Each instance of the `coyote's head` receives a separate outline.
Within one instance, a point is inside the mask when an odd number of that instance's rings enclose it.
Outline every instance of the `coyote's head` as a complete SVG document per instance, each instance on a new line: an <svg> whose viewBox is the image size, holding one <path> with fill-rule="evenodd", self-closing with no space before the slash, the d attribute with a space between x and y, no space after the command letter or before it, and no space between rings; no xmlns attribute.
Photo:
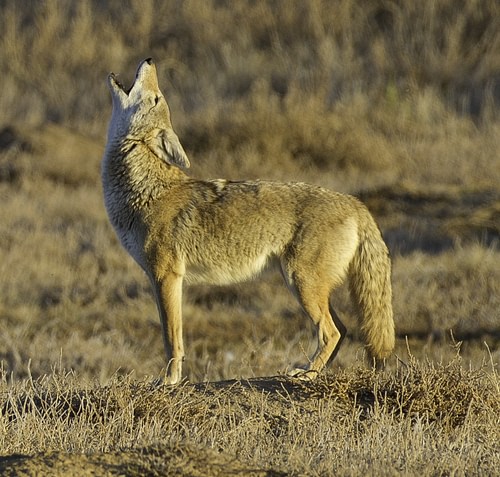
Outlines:
<svg viewBox="0 0 500 477"><path fill-rule="evenodd" d="M108 142L127 140L143 143L157 156L169 164L187 168L191 165L171 125L169 106L159 88L156 70L153 60L149 58L139 64L133 84L127 91L112 72L108 77L108 82L113 102L113 110L109 130Z"/></svg>

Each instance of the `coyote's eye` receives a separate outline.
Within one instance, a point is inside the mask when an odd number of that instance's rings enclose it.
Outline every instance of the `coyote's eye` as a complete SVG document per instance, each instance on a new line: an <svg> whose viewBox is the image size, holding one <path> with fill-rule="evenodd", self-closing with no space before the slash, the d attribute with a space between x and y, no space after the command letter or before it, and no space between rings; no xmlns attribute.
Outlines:
<svg viewBox="0 0 500 477"><path fill-rule="evenodd" d="M160 100L160 96L155 96L154 99L154 105L156 106Z"/></svg>

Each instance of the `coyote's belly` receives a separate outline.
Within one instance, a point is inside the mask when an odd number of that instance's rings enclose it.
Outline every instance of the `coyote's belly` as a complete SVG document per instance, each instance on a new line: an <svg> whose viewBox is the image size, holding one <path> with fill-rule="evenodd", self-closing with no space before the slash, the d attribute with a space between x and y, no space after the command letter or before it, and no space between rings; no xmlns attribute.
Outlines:
<svg viewBox="0 0 500 477"><path fill-rule="evenodd" d="M206 261L187 264L186 268L185 279L188 284L204 284L225 285L239 282L247 280L257 275L267 265L269 255L264 253L263 254L252 258L239 257L239 259L234 261L217 259L210 261Z"/></svg>

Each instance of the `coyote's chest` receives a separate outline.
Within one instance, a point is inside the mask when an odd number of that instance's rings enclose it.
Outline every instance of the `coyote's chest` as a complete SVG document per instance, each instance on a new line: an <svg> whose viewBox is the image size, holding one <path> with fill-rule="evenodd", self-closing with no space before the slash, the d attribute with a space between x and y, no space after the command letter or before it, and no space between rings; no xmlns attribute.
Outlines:
<svg viewBox="0 0 500 477"><path fill-rule="evenodd" d="M142 268L146 270L146 261L144 255L144 249L143 240L139 233L133 228L129 229L121 228L115 228L116 232L119 239L122 245L127 251Z"/></svg>
<svg viewBox="0 0 500 477"><path fill-rule="evenodd" d="M123 156L112 152L106 154L103 162L102 177L105 206L111 223L114 228L121 243L127 251L143 269L147 269L144 251L145 229L143 219L152 204L164 191L164 183L157 178L157 171L152 169L146 158L139 154L127 154Z"/></svg>
<svg viewBox="0 0 500 477"><path fill-rule="evenodd" d="M141 230L139 214L130 206L126 196L123 192L118 189L104 187L105 206L111 223L122 245L126 250L143 269L145 268L144 245L144 239Z"/></svg>

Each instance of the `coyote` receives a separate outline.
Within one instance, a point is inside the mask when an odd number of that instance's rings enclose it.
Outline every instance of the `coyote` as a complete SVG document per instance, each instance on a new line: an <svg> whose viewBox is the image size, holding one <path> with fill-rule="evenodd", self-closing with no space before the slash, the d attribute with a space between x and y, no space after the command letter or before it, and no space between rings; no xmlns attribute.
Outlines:
<svg viewBox="0 0 500 477"><path fill-rule="evenodd" d="M285 183L262 181L201 180L190 178L186 173L190 162L172 127L168 105L158 86L156 68L152 59L145 59L138 67L134 82L127 91L112 72L108 78L113 107L102 165L102 176L105 204L109 218L123 246L143 269L151 281L158 309L167 360L166 382L172 384L181 380L184 355L182 332L182 283L230 284L254 277L272 259L280 268L286 284L317 328L318 347L309 365L290 374L313 378L336 353L347 330L329 304L330 293L348 276L352 298L359 311L361 329L371 356L380 361L392 352L395 339L392 309L391 265L387 247L375 222L365 206L354 197L303 183Z"/></svg>

